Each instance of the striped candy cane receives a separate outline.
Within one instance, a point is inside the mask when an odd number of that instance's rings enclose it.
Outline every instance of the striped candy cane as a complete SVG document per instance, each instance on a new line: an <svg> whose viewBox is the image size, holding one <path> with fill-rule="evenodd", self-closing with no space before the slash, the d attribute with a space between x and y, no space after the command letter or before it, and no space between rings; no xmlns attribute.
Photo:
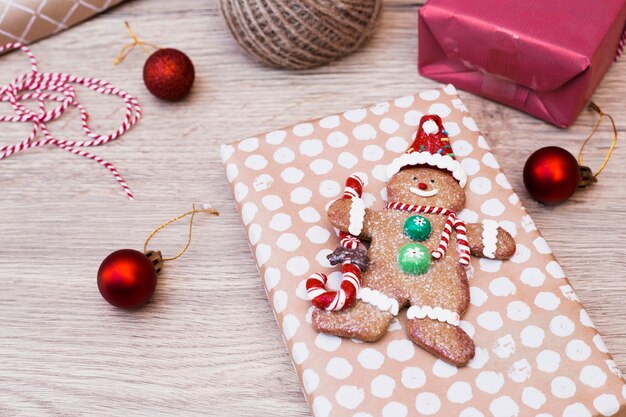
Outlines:
<svg viewBox="0 0 626 417"><path fill-rule="evenodd" d="M0 54L8 50L19 49L27 55L31 65L31 72L19 76L6 86L0 86L0 102L7 102L14 108L15 116L0 116L0 122L32 123L33 127L31 134L22 142L12 145L0 147L0 160L29 149L49 145L54 145L73 154L91 159L106 168L114 177L123 189L128 198L132 199L133 195L127 184L112 164L91 153L77 148L99 146L115 140L134 125L141 118L141 108L136 98L105 81L91 78L77 77L68 74L56 73L40 73L35 57L29 49L19 43L8 43L0 47ZM89 116L84 106L75 100L76 95L74 85L81 85L101 94L118 96L124 101L126 108L125 115L120 128L108 135L98 134L92 131L88 123ZM61 117L73 105L79 112L83 131L90 140L78 141L55 138L48 130L47 123ZM27 100L37 100L39 112L32 111L21 103ZM59 103L57 107L46 109L46 102ZM40 132L43 136L42 140L34 141Z"/></svg>
<svg viewBox="0 0 626 417"><path fill-rule="evenodd" d="M330 291L326 289L327 277L324 273L314 273L306 281L307 294L313 305L318 308L333 311L337 311L350 306L355 300L361 285L361 269L349 260L345 260L342 264L342 282L338 291ZM347 199L360 198L362 194L363 182L357 175L352 175L347 180L342 198ZM360 243L357 237L345 232L340 232L340 245L347 249L357 249Z"/></svg>

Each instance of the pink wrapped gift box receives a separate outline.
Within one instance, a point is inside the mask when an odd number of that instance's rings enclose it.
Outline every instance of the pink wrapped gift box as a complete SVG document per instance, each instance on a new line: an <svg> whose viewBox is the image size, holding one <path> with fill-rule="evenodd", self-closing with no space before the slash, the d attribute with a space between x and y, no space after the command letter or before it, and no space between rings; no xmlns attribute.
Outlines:
<svg viewBox="0 0 626 417"><path fill-rule="evenodd" d="M431 0L419 11L419 70L422 75L446 83L453 83L458 87L516 108L561 127L567 127L573 123L590 98L624 44L626 17L626 0L606 0L599 2L584 0L533 0L521 2L516 0Z"/></svg>

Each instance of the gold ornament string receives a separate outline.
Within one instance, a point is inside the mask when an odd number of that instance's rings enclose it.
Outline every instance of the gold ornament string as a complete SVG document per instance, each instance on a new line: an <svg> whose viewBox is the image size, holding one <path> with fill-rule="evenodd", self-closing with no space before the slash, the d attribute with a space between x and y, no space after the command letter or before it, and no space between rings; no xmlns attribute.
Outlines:
<svg viewBox="0 0 626 417"><path fill-rule="evenodd" d="M617 143L618 133L614 119L611 115L603 112L599 106L592 101L589 103L588 108L598 113L599 117L590 135L586 138L581 147L578 156L578 162L581 167L583 166L583 152L585 147L590 140L596 133L604 117L607 116L611 123L613 131L613 137L611 145L604 160L596 173L591 175L593 182L596 182L599 174L603 171L607 164Z"/></svg>
<svg viewBox="0 0 626 417"><path fill-rule="evenodd" d="M131 27L128 21L124 21L125 25L133 40L133 42L125 45L119 52L114 60L114 65L118 65L118 64L123 62L130 53L135 46L140 46L147 54L151 53L150 47L156 49L162 49L158 45L142 41L138 37L134 32Z"/></svg>
<svg viewBox="0 0 626 417"><path fill-rule="evenodd" d="M144 253L147 252L147 247L149 242L154 235L161 230L171 224L188 216L191 216L189 223L188 241L184 247L176 256L169 258L162 258L163 262L176 260L186 252L190 245L192 240L192 234L193 222L194 218L197 213L209 213L213 215L219 216L219 212L211 207L200 209L196 209L194 203L192 208L192 210L186 213L176 217L162 224L152 231L146 240L144 244Z"/></svg>

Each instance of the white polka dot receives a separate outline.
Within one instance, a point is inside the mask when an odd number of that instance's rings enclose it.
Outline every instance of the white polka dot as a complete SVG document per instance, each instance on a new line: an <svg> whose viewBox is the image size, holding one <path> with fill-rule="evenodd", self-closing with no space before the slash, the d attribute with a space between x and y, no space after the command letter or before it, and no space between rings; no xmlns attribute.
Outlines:
<svg viewBox="0 0 626 417"><path fill-rule="evenodd" d="M468 321L462 320L461 320L459 327L463 330L472 338L475 332L473 325Z"/></svg>
<svg viewBox="0 0 626 417"><path fill-rule="evenodd" d="M545 350L537 355L536 360L537 368L543 372L552 373L559 369L561 359L560 355L556 352L551 350Z"/></svg>
<svg viewBox="0 0 626 417"><path fill-rule="evenodd" d="M246 158L245 162L245 166L251 169L256 170L261 170L265 168L267 166L268 162L263 156L259 155L251 155Z"/></svg>
<svg viewBox="0 0 626 417"><path fill-rule="evenodd" d="M485 417L485 415L474 407L469 407L462 411L459 415L459 417Z"/></svg>
<svg viewBox="0 0 626 417"><path fill-rule="evenodd" d="M544 330L537 326L531 325L526 327L522 330L520 334L521 340L523 345L527 347L534 348L541 346L545 337L545 333Z"/></svg>
<svg viewBox="0 0 626 417"><path fill-rule="evenodd" d="M370 386L372 395L379 398L390 398L392 395L395 388L396 384L394 379L386 375L379 375L372 380Z"/></svg>
<svg viewBox="0 0 626 417"><path fill-rule="evenodd" d="M475 175L480 169L480 164L476 159L472 158L465 158L461 161L461 165L466 174L472 176L470 175Z"/></svg>
<svg viewBox="0 0 626 417"><path fill-rule="evenodd" d="M436 103L432 105L431 105L428 111L429 114L435 114L441 117L441 118L445 118L450 115L451 111L451 109L446 105L442 103Z"/></svg>
<svg viewBox="0 0 626 417"><path fill-rule="evenodd" d="M309 165L310 169L317 175L323 175L329 172L333 168L333 164L329 160L323 159L316 159Z"/></svg>
<svg viewBox="0 0 626 417"><path fill-rule="evenodd" d="M551 332L557 336L564 337L570 336L573 332L575 328L574 324L567 316L560 315L553 318L550 323L550 328Z"/></svg>
<svg viewBox="0 0 626 417"><path fill-rule="evenodd" d="M564 297L569 300L575 302L579 302L579 300L575 293L573 289L570 285L564 285L559 287Z"/></svg>
<svg viewBox="0 0 626 417"><path fill-rule="evenodd" d="M468 363L468 366L473 369L481 369L486 364L489 359L489 354L488 350L484 348L476 347L475 350L475 355L473 359Z"/></svg>
<svg viewBox="0 0 626 417"><path fill-rule="evenodd" d="M553 311L557 309L560 304L560 300L554 293L550 292L540 292L535 298L534 303L539 307L545 310L549 311Z"/></svg>
<svg viewBox="0 0 626 417"><path fill-rule="evenodd" d="M279 236L276 242L277 247L283 250L290 252L294 252L300 247L301 243L300 239L294 234L290 233L284 233Z"/></svg>
<svg viewBox="0 0 626 417"><path fill-rule="evenodd" d="M494 260L485 258L481 258L479 261L480 268L482 271L494 273L492 272L497 272L501 269L502 261L500 260Z"/></svg>
<svg viewBox="0 0 626 417"><path fill-rule="evenodd" d="M281 277L280 270L276 268L271 267L266 269L264 276L267 290L269 291L275 287L279 282Z"/></svg>
<svg viewBox="0 0 626 417"><path fill-rule="evenodd" d="M383 417L406 417L408 414L408 410L405 405L395 401L393 401L384 406L382 413Z"/></svg>
<svg viewBox="0 0 626 417"><path fill-rule="evenodd" d="M475 177L470 182L470 190L476 194L481 195L488 194L491 190L491 182L488 178L482 177Z"/></svg>
<svg viewBox="0 0 626 417"><path fill-rule="evenodd" d="M223 162L226 162L231 157L235 150L233 146L231 145L221 145L220 150L220 156Z"/></svg>
<svg viewBox="0 0 626 417"><path fill-rule="evenodd" d="M512 257L511 256L510 261L514 263L519 264L526 262L530 257L531 253L529 249L525 245L521 244L516 244L516 251Z"/></svg>
<svg viewBox="0 0 626 417"><path fill-rule="evenodd" d="M241 202L248 194L249 190L247 186L245 184L241 183L237 183L234 187L234 194L236 201Z"/></svg>
<svg viewBox="0 0 626 417"><path fill-rule="evenodd" d="M302 342L298 342L293 344L292 351L292 356L296 364L302 364L308 357L309 353L306 344Z"/></svg>
<svg viewBox="0 0 626 417"><path fill-rule="evenodd" d="M482 161L484 164L492 168L497 169L500 167L494 156L491 152L489 152L483 155Z"/></svg>
<svg viewBox="0 0 626 417"><path fill-rule="evenodd" d="M363 153L362 155L365 160L370 161L377 161L381 159L384 155L384 150L380 147L376 145L368 145L363 149Z"/></svg>
<svg viewBox="0 0 626 417"><path fill-rule="evenodd" d="M494 331L502 327L503 323L501 316L498 312L491 311L487 311L480 314L477 319L477 323L482 327L488 330Z"/></svg>
<svg viewBox="0 0 626 417"><path fill-rule="evenodd" d="M289 167L287 168L281 172L281 176L284 181L290 184L294 184L298 183L302 180L304 176L304 172L294 167Z"/></svg>
<svg viewBox="0 0 626 417"><path fill-rule="evenodd" d="M377 131L369 124L363 124L358 126L353 129L353 134L355 139L363 141L374 140L377 136Z"/></svg>
<svg viewBox="0 0 626 417"><path fill-rule="evenodd" d="M489 150L490 149L484 137L483 136L479 136L477 140L477 143L480 148L483 149Z"/></svg>
<svg viewBox="0 0 626 417"><path fill-rule="evenodd" d="M299 276L304 275L309 269L309 262L305 257L301 256L297 256L292 258L287 262L286 266L288 271L293 274Z"/></svg>
<svg viewBox="0 0 626 417"><path fill-rule="evenodd" d="M575 403L570 405L565 408L563 413L563 417L593 417L589 411L582 403Z"/></svg>
<svg viewBox="0 0 626 417"><path fill-rule="evenodd" d="M472 153L473 149L472 145L468 142L464 140L457 140L452 143L452 147L454 152L457 157L463 157L467 156Z"/></svg>
<svg viewBox="0 0 626 417"><path fill-rule="evenodd" d="M426 380L426 376L423 370L417 367L407 367L403 369L401 378L402 384L406 387L410 389L415 389L420 388L425 385Z"/></svg>
<svg viewBox="0 0 626 417"><path fill-rule="evenodd" d="M373 114L378 115L382 115L388 112L390 107L390 103L388 102L381 102L373 105L369 107L369 109Z"/></svg>
<svg viewBox="0 0 626 417"><path fill-rule="evenodd" d="M245 226L246 225L247 225L254 219L258 212L258 208L255 204L251 202L246 202L242 207L241 212L242 220Z"/></svg>
<svg viewBox="0 0 626 417"><path fill-rule="evenodd" d="M542 254L549 254L552 252L551 251L546 241L543 237L537 237L533 242L534 245L538 252Z"/></svg>
<svg viewBox="0 0 626 417"><path fill-rule="evenodd" d="M355 409L363 402L364 398L364 391L363 389L353 385L344 385L339 388L335 394L335 398L340 406L350 409Z"/></svg>
<svg viewBox="0 0 626 417"><path fill-rule="evenodd" d="M344 147L348 142L348 138L344 133L337 131L330 133L327 138L327 142L331 147L336 148Z"/></svg>
<svg viewBox="0 0 626 417"><path fill-rule="evenodd" d="M394 105L397 107L402 108L406 108L410 107L413 103L415 99L415 97L411 95L409 96L405 96L394 100Z"/></svg>
<svg viewBox="0 0 626 417"><path fill-rule="evenodd" d="M597 366L593 365L586 365L581 371L579 377L580 381L584 384L590 387L595 388L600 388L606 383L607 379L607 375L602 369Z"/></svg>
<svg viewBox="0 0 626 417"><path fill-rule="evenodd" d="M514 238L517 234L517 227L515 223L510 221L504 220L499 222L499 226L503 228L505 230Z"/></svg>
<svg viewBox="0 0 626 417"><path fill-rule="evenodd" d="M509 303L507 307L507 317L514 321L523 321L527 319L530 315L530 307L525 303L521 301L514 301Z"/></svg>
<svg viewBox="0 0 626 417"><path fill-rule="evenodd" d="M602 338L599 334L596 334L593 338L593 340L594 344L599 351L604 353L608 353L608 350Z"/></svg>
<svg viewBox="0 0 626 417"><path fill-rule="evenodd" d="M495 217L499 216L504 212L505 208L503 204L497 199L493 198L494 199L489 199L484 202L481 206L481 212L486 215Z"/></svg>
<svg viewBox="0 0 626 417"><path fill-rule="evenodd" d="M591 350L590 346L583 341L578 339L574 339L569 342L566 347L566 353L568 357L574 361L580 362L588 359L591 354Z"/></svg>
<svg viewBox="0 0 626 417"><path fill-rule="evenodd" d="M330 237L330 232L326 229L322 227L316 225L308 229L306 233L306 237L312 242L317 244L321 244L327 242Z"/></svg>
<svg viewBox="0 0 626 417"><path fill-rule="evenodd" d="M470 301L472 305L479 306L483 305L485 301L486 301L488 297L487 295L481 288L472 286L471 288L470 286Z"/></svg>
<svg viewBox="0 0 626 417"><path fill-rule="evenodd" d="M463 124L470 130L474 132L480 131L479 130L473 118L468 116L467 117L463 117Z"/></svg>
<svg viewBox="0 0 626 417"><path fill-rule="evenodd" d="M509 378L515 382L520 383L527 381L531 375L531 367L527 359L522 359L513 363L509 369L508 374Z"/></svg>
<svg viewBox="0 0 626 417"><path fill-rule="evenodd" d="M403 119L405 124L409 126L418 126L421 118L424 114L420 112L415 110L411 110L411 111L406 112Z"/></svg>
<svg viewBox="0 0 626 417"><path fill-rule="evenodd" d="M620 409L620 405L615 395L609 394L602 394L594 399L593 403L594 407L601 415L606 416L612 416L616 414Z"/></svg>
<svg viewBox="0 0 626 417"><path fill-rule="evenodd" d="M328 268L332 267L328 260L327 257L332 251L329 249L324 249L320 251L319 251L315 258L316 260L322 267Z"/></svg>
<svg viewBox="0 0 626 417"><path fill-rule="evenodd" d="M419 92L419 97L424 100L429 101L433 101L440 97L440 91L436 90L427 90L420 93Z"/></svg>
<svg viewBox="0 0 626 417"><path fill-rule="evenodd" d="M453 122L444 122L443 124L444 128L448 134L448 136L452 138L460 134L460 129L457 123ZM453 148L454 150L454 146L453 144Z"/></svg>
<svg viewBox="0 0 626 417"><path fill-rule="evenodd" d="M238 174L238 169L236 165L232 163L230 164L228 164L226 169L227 173L227 177L229 182L232 182L236 177Z"/></svg>
<svg viewBox="0 0 626 417"><path fill-rule="evenodd" d="M576 386L574 382L569 378L562 376L558 376L552 380L551 385L551 391L554 396L558 398L565 399L570 398L574 396L576 392Z"/></svg>
<svg viewBox="0 0 626 417"><path fill-rule="evenodd" d="M467 223L473 223L477 222L478 218L478 214L475 211L465 208L458 214L460 218Z"/></svg>
<svg viewBox="0 0 626 417"><path fill-rule="evenodd" d="M302 376L303 382L303 387L307 394L311 394L319 385L320 379L318 374L314 370L310 369L305 369Z"/></svg>
<svg viewBox="0 0 626 417"><path fill-rule="evenodd" d="M384 355L378 351L372 348L366 348L360 352L357 359L363 368L372 370L379 369L382 365L384 361Z"/></svg>
<svg viewBox="0 0 626 417"><path fill-rule="evenodd" d="M301 219L305 222L309 223L313 223L318 222L321 218L318 212L312 207L306 207L298 212Z"/></svg>
<svg viewBox="0 0 626 417"><path fill-rule="evenodd" d="M286 307L288 299L287 293L286 292L281 290L282 291L276 291L274 294L273 299L274 307L277 313L282 313Z"/></svg>
<svg viewBox="0 0 626 417"><path fill-rule="evenodd" d="M327 364L326 369L325 367L326 373L335 378L342 380L348 378L352 372L353 368L349 361L344 358L337 357L331 359Z"/></svg>
<svg viewBox="0 0 626 417"><path fill-rule="evenodd" d="M441 359L437 359L433 365L432 371L433 375L442 378L448 378L457 374L458 368L445 362Z"/></svg>
<svg viewBox="0 0 626 417"><path fill-rule="evenodd" d="M500 277L491 281L489 285L489 289L492 294L496 296L508 296L516 294L516 287L514 283L510 279L506 277Z"/></svg>
<svg viewBox="0 0 626 417"><path fill-rule="evenodd" d="M500 373L492 371L483 371L476 377L475 384L480 390L489 394L495 394L500 391L504 384L504 376Z"/></svg>
<svg viewBox="0 0 626 417"><path fill-rule="evenodd" d="M429 416L434 415L439 411L441 407L441 403L439 398L434 393L428 392L422 392L416 396L415 407L417 411L423 415Z"/></svg>
<svg viewBox="0 0 626 417"><path fill-rule="evenodd" d="M620 370L615 361L611 359L609 359L605 361L610 372L612 372L615 376L621 380L623 379L623 375Z"/></svg>
<svg viewBox="0 0 626 417"><path fill-rule="evenodd" d="M262 229L260 225L255 223L251 224L248 230L248 235L250 242L252 245L256 245L259 241L261 237L262 233Z"/></svg>
<svg viewBox="0 0 626 417"><path fill-rule="evenodd" d="M291 191L290 195L290 199L293 203L298 204L308 204L312 197L312 191L307 188L303 187L298 187ZM282 207L282 202L281 205Z"/></svg>
<svg viewBox="0 0 626 417"><path fill-rule="evenodd" d="M493 416L494 417L519 417L519 407L515 401L511 397L507 396L503 396L498 398L497 398L490 403L489 409Z"/></svg>
<svg viewBox="0 0 626 417"><path fill-rule="evenodd" d="M296 136L303 137L307 136L313 133L314 129L313 125L310 123L300 123L302 124L298 124L293 127L293 132Z"/></svg>
<svg viewBox="0 0 626 417"><path fill-rule="evenodd" d="M385 147L389 150L393 152L399 153L403 153L408 148L409 144L404 138L400 137L392 137L387 140Z"/></svg>
<svg viewBox="0 0 626 417"><path fill-rule="evenodd" d="M505 174L500 172L496 176L496 183L501 187L504 189L508 190L512 189L512 187ZM512 194L509 198L509 202L514 205L520 200L516 194Z"/></svg>
<svg viewBox="0 0 626 417"><path fill-rule="evenodd" d="M273 177L268 174L262 174L254 178L253 182L253 186L255 190L255 191L260 192L266 190L270 188L273 182Z"/></svg>
<svg viewBox="0 0 626 417"><path fill-rule="evenodd" d="M354 167L358 162L358 158L353 154L349 152L343 152L339 154L338 158L338 162L342 167L350 169Z"/></svg>
<svg viewBox="0 0 626 417"><path fill-rule="evenodd" d="M282 164L284 164L292 162L295 158L295 154L290 148L286 147L281 147L275 151L273 157L276 162Z"/></svg>
<svg viewBox="0 0 626 417"><path fill-rule="evenodd" d="M387 356L392 359L402 362L406 361L410 359L414 356L415 350L414 345L411 341L407 340L394 340L389 343L387 347Z"/></svg>
<svg viewBox="0 0 626 417"><path fill-rule="evenodd" d="M341 192L341 188L338 182L333 180L325 180L320 183L319 190L321 195L328 198L337 196Z"/></svg>
<svg viewBox="0 0 626 417"><path fill-rule="evenodd" d="M538 410L545 404L547 398L542 392L537 389L533 387L526 387L522 393L522 402L529 407Z"/></svg>
<svg viewBox="0 0 626 417"><path fill-rule="evenodd" d="M268 133L265 137L266 141L268 144L277 145L283 142L286 137L286 132L282 130L276 130L278 131L273 131Z"/></svg>
<svg viewBox="0 0 626 417"><path fill-rule="evenodd" d="M595 326L591 318L585 309L581 309L579 315L579 320L583 326L589 327L591 328L595 328Z"/></svg>
<svg viewBox="0 0 626 417"><path fill-rule="evenodd" d="M308 139L310 140L305 140L300 143L299 150L301 154L307 156L311 157L316 156L323 152L323 146L322 142L318 139Z"/></svg>
<svg viewBox="0 0 626 417"><path fill-rule="evenodd" d="M357 123L364 119L365 118L367 113L366 109L362 108L358 108L360 109L355 109L344 112L343 115L347 120L353 122L353 123Z"/></svg>
<svg viewBox="0 0 626 417"><path fill-rule="evenodd" d="M337 336L325 334L326 333L318 333L315 340L315 345L319 348L328 352L332 352L337 350L340 346L342 342L342 338Z"/></svg>
<svg viewBox="0 0 626 417"><path fill-rule="evenodd" d="M298 329L300 325L300 323L296 316L292 314L289 314L284 317L282 324L283 333L286 340L290 340L294 336Z"/></svg>
<svg viewBox="0 0 626 417"><path fill-rule="evenodd" d="M524 268L520 276L520 279L523 283L532 287L539 287L544 283L545 279L545 274L539 269L535 267Z"/></svg>
<svg viewBox="0 0 626 417"><path fill-rule="evenodd" d="M319 122L320 127L327 129L331 129L336 127L340 125L340 120L339 116L335 115L334 115L323 118Z"/></svg>
<svg viewBox="0 0 626 417"><path fill-rule="evenodd" d="M511 335L507 333L507 335L501 337L497 339L492 350L499 358L508 358L514 353L515 349L515 342Z"/></svg>
<svg viewBox="0 0 626 417"><path fill-rule="evenodd" d="M313 411L314 417L329 417L332 409L332 405L327 398L322 396L317 396L313 402Z"/></svg>
<svg viewBox="0 0 626 417"><path fill-rule="evenodd" d="M379 128L384 132L388 134L392 134L399 129L399 124L394 120L390 118L383 118L379 124Z"/></svg>
<svg viewBox="0 0 626 417"><path fill-rule="evenodd" d="M448 400L453 403L462 404L467 402L471 400L473 395L471 385L466 382L456 381L458 382L453 383L448 390L447 395Z"/></svg>
<svg viewBox="0 0 626 417"><path fill-rule="evenodd" d="M554 261L550 261L546 266L546 267L547 272L554 278L559 279L566 277L561 267L558 262Z"/></svg>

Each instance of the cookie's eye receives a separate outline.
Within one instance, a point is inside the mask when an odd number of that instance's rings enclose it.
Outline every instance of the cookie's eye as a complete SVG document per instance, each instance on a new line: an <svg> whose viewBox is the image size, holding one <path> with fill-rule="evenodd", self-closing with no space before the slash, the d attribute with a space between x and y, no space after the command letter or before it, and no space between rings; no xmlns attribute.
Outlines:
<svg viewBox="0 0 626 417"><path fill-rule="evenodd" d="M432 179L429 181L434 184L436 182L434 181L436 180Z"/></svg>
<svg viewBox="0 0 626 417"><path fill-rule="evenodd" d="M417 181L418 179L415 175L413 178L413 181Z"/></svg>

